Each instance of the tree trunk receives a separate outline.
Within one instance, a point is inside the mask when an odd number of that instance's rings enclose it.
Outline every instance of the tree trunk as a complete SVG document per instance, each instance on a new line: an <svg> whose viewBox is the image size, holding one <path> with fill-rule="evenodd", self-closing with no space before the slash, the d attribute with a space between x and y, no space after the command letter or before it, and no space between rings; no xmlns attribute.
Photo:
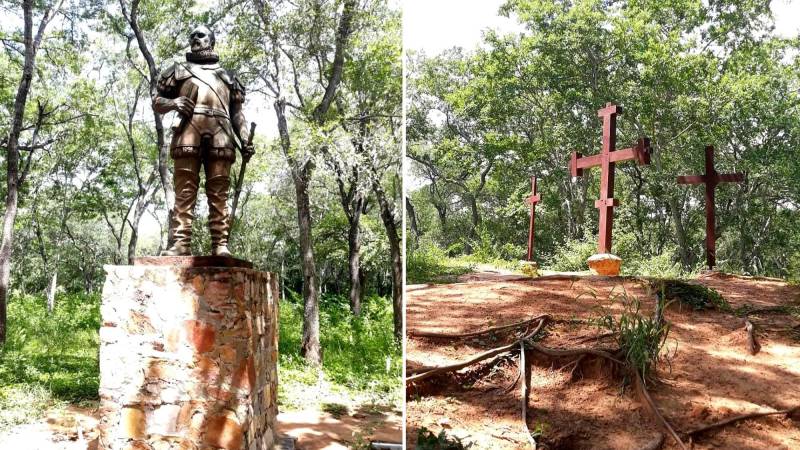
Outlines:
<svg viewBox="0 0 800 450"><path fill-rule="evenodd" d="M310 202L308 190L311 176L310 161L300 167L294 166L292 172L295 188L299 230L299 237L304 280L303 286L304 308L304 320L301 352L307 363L313 366L319 366L322 362L322 357L320 343L319 314L319 305L315 264L313 250L313 245Z"/></svg>
<svg viewBox="0 0 800 450"><path fill-rule="evenodd" d="M402 297L403 265L401 250L401 239L397 229L397 224L394 217L393 209L382 188L379 182L374 182L374 191L381 209L381 218L385 227L390 246L390 253L392 264L392 285L393 317L394 333L397 340L402 339L403 319Z"/></svg>
<svg viewBox="0 0 800 450"><path fill-rule="evenodd" d="M415 209L409 197L406 197L406 206L407 216L410 222L410 226L414 237L414 247L417 248L421 234Z"/></svg>
<svg viewBox="0 0 800 450"><path fill-rule="evenodd" d="M304 309L303 332L301 344L301 352L307 363L313 366L320 366L322 362L322 356L320 342L319 315L319 305L315 261L314 262L310 203L308 191L311 177L311 160L301 164L290 154L291 144L285 112L286 103L284 99L277 99L273 105L276 112L281 147L289 163L296 194L299 238L303 275L303 287Z"/></svg>
<svg viewBox="0 0 800 450"><path fill-rule="evenodd" d="M171 177L168 167L169 146L166 142L162 115L157 112L152 102L151 102L156 134L156 141L158 149L158 170L165 196L165 200L168 212L168 228L167 248L171 247L174 242L173 231L173 211L175 200L175 195ZM151 100L155 98L157 94L158 69L153 56L149 48L139 25L138 14L139 0L132 0L129 14L124 0L119 1L124 15L134 34L140 51L148 66L149 83Z"/></svg>
<svg viewBox="0 0 800 450"><path fill-rule="evenodd" d="M471 241L479 241L478 228L481 222L481 219L475 196L467 194L465 198L470 208L471 214L471 228L469 232L469 238L471 239L465 242L465 250L467 254L473 253L474 249Z"/></svg>
<svg viewBox="0 0 800 450"><path fill-rule="evenodd" d="M359 221L361 212L358 208L352 212L352 218L349 218L348 245L349 258L348 259L349 267L350 289L349 294L351 311L354 315L359 316L361 312L362 286L360 259L360 236Z"/></svg>
<svg viewBox="0 0 800 450"><path fill-rule="evenodd" d="M47 300L48 312L51 313L53 312L55 304L55 297L57 285L57 276L58 274L57 269L54 269L52 277L48 287L47 294Z"/></svg>
<svg viewBox="0 0 800 450"><path fill-rule="evenodd" d="M7 156L6 160L7 172L7 192L3 222L3 234L0 246L0 345L5 343L7 332L7 306L10 277L10 270L13 242L13 229L18 207L18 193L20 176L19 171L19 139L22 128L25 108L32 81L36 54L43 36L45 28L52 18L51 9L46 10L39 25L35 39L33 35L33 0L23 0L22 4L24 16L24 44L25 48L22 75L15 98L14 107L7 143ZM60 2L56 9L60 8Z"/></svg>
<svg viewBox="0 0 800 450"><path fill-rule="evenodd" d="M681 219L681 212L674 198L670 197L668 200L669 208L673 218L677 242L682 264L685 270L691 270L691 265L688 252L687 239L686 232Z"/></svg>

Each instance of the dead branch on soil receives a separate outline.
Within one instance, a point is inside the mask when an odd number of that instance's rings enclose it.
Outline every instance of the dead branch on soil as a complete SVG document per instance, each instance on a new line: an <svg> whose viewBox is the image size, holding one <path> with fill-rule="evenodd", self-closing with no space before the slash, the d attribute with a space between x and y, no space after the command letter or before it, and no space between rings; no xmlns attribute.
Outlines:
<svg viewBox="0 0 800 450"><path fill-rule="evenodd" d="M468 366L495 356L515 349L519 342L525 341L533 338L539 333L545 324L549 316L545 316L539 319L539 323L533 331L522 338L510 344L495 348L482 353L466 361L450 365L435 367L428 371L422 373L418 373L406 378L406 383L411 383L423 380L432 376L444 373L456 371Z"/></svg>
<svg viewBox="0 0 800 450"><path fill-rule="evenodd" d="M662 449L664 443L666 438L663 433L659 433L658 436L644 446L641 450L658 450Z"/></svg>
<svg viewBox="0 0 800 450"><path fill-rule="evenodd" d="M532 349L549 356L559 357L570 356L592 355L604 358L623 366L625 365L623 362L616 358L611 354L603 350L588 348L575 348L557 349L544 346L534 342L528 342L528 348Z"/></svg>
<svg viewBox="0 0 800 450"><path fill-rule="evenodd" d="M520 340L519 342L520 348L520 373L522 380L522 399L521 403L522 415L522 419L526 435L533 450L537 450L537 444L529 429L527 422L527 406L530 390L529 381L527 373L527 365L525 359L525 352L524 341Z"/></svg>
<svg viewBox="0 0 800 450"><path fill-rule="evenodd" d="M544 319L548 319L549 321L550 316L546 314L529 319L511 324L494 327L475 332L461 333L449 334L451 333L422 332L412 331L408 331L408 335L411 337L437 338L444 339L454 339L475 337L487 334L496 333L505 331L530 325L537 321Z"/></svg>
<svg viewBox="0 0 800 450"><path fill-rule="evenodd" d="M608 337L612 337L616 334L612 332L608 332L602 334L584 337L575 341L573 341L577 344L586 343L586 342L602 340Z"/></svg>
<svg viewBox="0 0 800 450"><path fill-rule="evenodd" d="M642 378L638 371L632 370L636 377L635 381L635 385L639 393L663 428L669 433L682 450L688 450L687 448L675 431L659 411L656 405L650 396L645 386Z"/></svg>
<svg viewBox="0 0 800 450"><path fill-rule="evenodd" d="M748 350L751 355L755 355L760 351L761 347L756 338L755 329L755 325L749 320L745 320L745 329L747 333L748 341Z"/></svg>
<svg viewBox="0 0 800 450"><path fill-rule="evenodd" d="M694 430L689 432L685 433L686 436L692 438L707 431L745 420L763 417L773 415L782 415L791 416L800 411L800 405L794 407L778 411L754 413L745 414L722 420L717 422Z"/></svg>

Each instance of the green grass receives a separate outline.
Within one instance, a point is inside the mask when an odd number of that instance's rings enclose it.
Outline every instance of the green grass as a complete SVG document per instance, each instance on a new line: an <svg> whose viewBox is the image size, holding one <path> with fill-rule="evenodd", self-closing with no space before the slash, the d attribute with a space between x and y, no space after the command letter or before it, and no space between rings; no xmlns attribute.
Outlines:
<svg viewBox="0 0 800 450"><path fill-rule="evenodd" d="M353 318L345 297L323 295L320 307L322 341L324 364L321 370L308 368L299 354L302 325L302 300L293 295L280 306L279 402L281 410L313 407L328 408L335 403L345 405L343 412L360 408L397 408L401 401L401 347L393 338L391 299L372 296L365 300L362 318ZM57 296L55 312L48 314L44 298L30 295L14 296L9 303L8 336L6 344L0 350L0 434L17 425L41 419L48 411L71 404L96 401L98 397L99 377L98 355L100 318L100 295L64 294Z"/></svg>
<svg viewBox="0 0 800 450"><path fill-rule="evenodd" d="M9 304L7 343L0 350L0 431L42 417L47 409L84 401L93 401L98 398L99 376L98 355L99 295L59 295L56 299L56 309L48 314L44 298L30 295L13 296Z"/></svg>
<svg viewBox="0 0 800 450"><path fill-rule="evenodd" d="M427 245L408 253L406 270L407 284L442 283L451 283L456 281L457 277L466 273L472 272L475 266L474 261L462 258L452 258L443 250L434 245Z"/></svg>
<svg viewBox="0 0 800 450"><path fill-rule="evenodd" d="M323 364L321 369L314 369L306 365L299 352L302 333L302 323L303 311L302 300L293 294L287 301L281 304L281 318L279 355L279 404L282 409L297 409L313 407L326 411L333 403L352 410L362 407L379 409L384 407L399 408L402 400L402 349L393 334L391 299L377 296L369 296L364 300L361 316L355 317L350 313L348 299L344 296L323 295L321 303L320 325L323 354Z"/></svg>
<svg viewBox="0 0 800 450"><path fill-rule="evenodd" d="M460 438L453 436L447 436L446 431L442 429L437 435L426 428L423 427L418 430L417 443L417 450L466 450L472 448L473 443L464 443Z"/></svg>
<svg viewBox="0 0 800 450"><path fill-rule="evenodd" d="M639 299L624 292L613 294L608 298L612 304L617 303L622 305L624 311L620 314L614 314L607 307L600 305L601 315L597 320L598 325L613 334L618 346L624 355L625 362L632 368L638 371L644 381L652 379L653 370L660 359L670 331L670 324L663 320L663 315L659 318L643 316L640 311L641 303ZM668 306L668 302L660 299L657 307L662 311Z"/></svg>

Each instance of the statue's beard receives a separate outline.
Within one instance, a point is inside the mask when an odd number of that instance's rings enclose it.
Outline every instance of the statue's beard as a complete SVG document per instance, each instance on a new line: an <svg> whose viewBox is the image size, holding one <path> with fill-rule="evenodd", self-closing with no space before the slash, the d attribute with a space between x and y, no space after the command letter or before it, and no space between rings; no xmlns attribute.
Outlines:
<svg viewBox="0 0 800 450"><path fill-rule="evenodd" d="M193 51L186 53L186 60L190 62L199 63L215 63L219 61L219 56L215 53L211 47L207 47L197 51Z"/></svg>

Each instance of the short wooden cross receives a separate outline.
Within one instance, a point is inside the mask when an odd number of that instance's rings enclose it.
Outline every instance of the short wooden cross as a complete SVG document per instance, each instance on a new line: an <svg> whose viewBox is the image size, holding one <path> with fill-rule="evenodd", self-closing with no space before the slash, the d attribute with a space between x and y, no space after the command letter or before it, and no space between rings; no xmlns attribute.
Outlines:
<svg viewBox="0 0 800 450"><path fill-rule="evenodd" d="M678 184L705 184L705 202L706 224L706 247L707 265L710 271L715 265L715 245L716 237L715 214L715 188L721 182L741 182L745 180L745 175L741 173L719 174L714 167L714 147L710 145L705 147L705 169L706 173L702 175L681 176L677 177Z"/></svg>
<svg viewBox="0 0 800 450"><path fill-rule="evenodd" d="M622 108L612 103L607 103L605 107L598 110L598 117L603 117L602 149L600 154L584 157L579 152L573 152L570 164L571 176L576 177L583 175L583 169L600 165L601 171L600 198L594 203L599 210L599 234L598 253L611 253L613 218L613 208L619 205L619 201L613 198L614 190L614 179L615 163L627 160L635 160L641 165L646 165L650 163L650 140L646 137L640 138L635 146L630 148L615 150L616 142L616 116L622 113Z"/></svg>
<svg viewBox="0 0 800 450"><path fill-rule="evenodd" d="M537 179L534 175L531 179L531 195L525 199L530 205L530 219L529 232L528 247L527 260L532 261L535 231L535 209L536 205L541 199L540 195L537 191Z"/></svg>

